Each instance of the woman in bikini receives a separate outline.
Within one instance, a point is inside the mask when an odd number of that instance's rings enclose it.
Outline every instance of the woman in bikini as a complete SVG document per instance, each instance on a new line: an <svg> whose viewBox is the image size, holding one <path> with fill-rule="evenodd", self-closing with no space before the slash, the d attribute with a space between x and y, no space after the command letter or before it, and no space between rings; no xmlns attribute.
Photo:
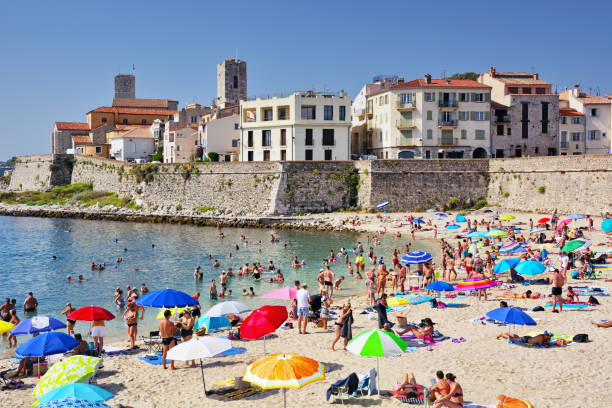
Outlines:
<svg viewBox="0 0 612 408"><path fill-rule="evenodd" d="M433 340L434 324L430 318L422 319L421 324L425 326L425 328L419 328L414 326L410 326L402 331L398 331L397 334L400 336L408 332L410 332L419 339L428 340Z"/></svg>
<svg viewBox="0 0 612 408"><path fill-rule="evenodd" d="M137 348L135 345L137 331L138 317L138 306L133 302L129 302L121 318L126 322L127 326L127 333L129 338L131 350Z"/></svg>
<svg viewBox="0 0 612 408"><path fill-rule="evenodd" d="M195 324L195 320L192 316L190 310L185 310L182 314L178 321L176 325L180 328L181 341L183 342L187 341L191 339L193 335L193 328ZM195 361L191 359L191 366L195 366ZM186 362L186 365L189 365L189 362Z"/></svg>
<svg viewBox="0 0 612 408"><path fill-rule="evenodd" d="M67 317L67 331L70 336L74 331L74 326L77 322L75 320L69 319ZM63 315L68 315L76 310L71 305L71 303L67 303L65 309L60 313Z"/></svg>
<svg viewBox="0 0 612 408"><path fill-rule="evenodd" d="M446 395L450 392L450 386L444 377L444 373L440 370L436 372L437 382L430 389L430 401L433 402L438 399Z"/></svg>
<svg viewBox="0 0 612 408"><path fill-rule="evenodd" d="M461 385L455 381L456 377L451 373L446 373L446 381L450 389L448 394L441 396L437 398L432 407L435 408L447 407L448 408L463 408L463 391Z"/></svg>
<svg viewBox="0 0 612 408"><path fill-rule="evenodd" d="M337 342L341 336L341 331L345 318L351 314L351 308L350 304L344 304L342 309L338 316L337 320L334 324L335 335L336 335L331 345L331 351L335 351L334 347Z"/></svg>

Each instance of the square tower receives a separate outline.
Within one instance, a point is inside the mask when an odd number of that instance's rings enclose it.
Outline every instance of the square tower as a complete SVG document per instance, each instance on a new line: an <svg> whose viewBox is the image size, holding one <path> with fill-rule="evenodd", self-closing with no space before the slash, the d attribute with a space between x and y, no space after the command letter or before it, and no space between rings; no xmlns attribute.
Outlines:
<svg viewBox="0 0 612 408"><path fill-rule="evenodd" d="M247 95L247 81L246 62L232 58L225 60L218 64L217 71L217 91L218 105L222 108L239 104L240 100L245 100Z"/></svg>
<svg viewBox="0 0 612 408"><path fill-rule="evenodd" d="M115 76L114 81L114 98L124 98L135 99L135 76L130 74L120 74Z"/></svg>

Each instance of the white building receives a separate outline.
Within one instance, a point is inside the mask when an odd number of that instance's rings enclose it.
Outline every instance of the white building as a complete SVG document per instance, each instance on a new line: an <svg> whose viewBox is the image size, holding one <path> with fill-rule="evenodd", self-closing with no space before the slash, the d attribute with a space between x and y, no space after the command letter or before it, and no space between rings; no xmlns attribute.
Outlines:
<svg viewBox="0 0 612 408"><path fill-rule="evenodd" d="M203 117L203 122L198 129L200 141L205 155L211 152L219 153L219 161L229 161L238 160L238 156L240 141L240 132L239 128L240 124L239 106L233 106L215 110L211 113Z"/></svg>
<svg viewBox="0 0 612 408"><path fill-rule="evenodd" d="M559 94L560 106L576 110L584 115L584 154L605 154L610 152L611 146L611 133L612 129L611 120L611 100L606 98L581 92L578 84L572 89Z"/></svg>
<svg viewBox="0 0 612 408"><path fill-rule="evenodd" d="M577 155L584 154L585 150L585 121L584 114L574 109L568 108L564 101L560 99L559 120L560 145L559 146L560 155Z"/></svg>
<svg viewBox="0 0 612 408"><path fill-rule="evenodd" d="M343 160L349 160L350 126L350 116L351 102L349 97L342 92L338 95L308 91L306 92L297 92L285 97L275 97L267 99L258 99L240 102L240 161Z"/></svg>
<svg viewBox="0 0 612 408"><path fill-rule="evenodd" d="M181 163L193 161L196 155L199 144L198 137L198 133L197 129L187 127L176 129L171 129L166 127L164 135L163 146L163 163Z"/></svg>
<svg viewBox="0 0 612 408"><path fill-rule="evenodd" d="M152 156L155 152L155 143L153 134L149 128L135 128L126 132L119 136L114 137L111 141L110 155L120 161L132 161L139 159L150 161Z"/></svg>
<svg viewBox="0 0 612 408"><path fill-rule="evenodd" d="M371 116L367 124L370 152L384 159L413 158L489 158L491 153L490 140L490 87L472 80L432 79L429 74L425 78L401 83L368 95L366 108L367 116Z"/></svg>

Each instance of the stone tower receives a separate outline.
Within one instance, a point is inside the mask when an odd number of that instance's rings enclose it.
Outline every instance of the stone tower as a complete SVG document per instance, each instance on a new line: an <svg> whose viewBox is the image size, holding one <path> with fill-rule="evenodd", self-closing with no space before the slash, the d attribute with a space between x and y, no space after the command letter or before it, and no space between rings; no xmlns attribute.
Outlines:
<svg viewBox="0 0 612 408"><path fill-rule="evenodd" d="M217 95L220 108L224 108L228 106L238 105L241 100L245 100L247 95L247 81L246 62L231 58L225 60L218 64L217 71Z"/></svg>
<svg viewBox="0 0 612 408"><path fill-rule="evenodd" d="M135 99L135 76L130 74L120 74L115 76L114 81L114 98L128 98Z"/></svg>

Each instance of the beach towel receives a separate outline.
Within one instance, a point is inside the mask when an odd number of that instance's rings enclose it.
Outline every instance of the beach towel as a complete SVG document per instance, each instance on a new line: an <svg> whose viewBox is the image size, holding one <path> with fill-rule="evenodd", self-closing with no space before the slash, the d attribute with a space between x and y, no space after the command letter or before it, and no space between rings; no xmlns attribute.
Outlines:
<svg viewBox="0 0 612 408"><path fill-rule="evenodd" d="M587 308L591 305L587 303L564 303L563 306L564 309L582 309ZM544 307L548 308L552 307L552 303L548 303L544 305Z"/></svg>
<svg viewBox="0 0 612 408"><path fill-rule="evenodd" d="M409 299L410 304L412 305L416 305L427 302L435 298L432 296L421 296L413 299Z"/></svg>
<svg viewBox="0 0 612 408"><path fill-rule="evenodd" d="M401 385L400 383L396 383L392 388L391 393L392 391L392 396L396 398L403 403L407 403L413 405L420 405L424 404L424 386L417 384L416 389L414 393L412 393L413 397L408 398L402 394L398 393L398 389L399 389Z"/></svg>
<svg viewBox="0 0 612 408"><path fill-rule="evenodd" d="M221 381L214 384L214 388L211 390L207 390L206 396L220 401L225 401L226 399L233 400L237 400L248 397L252 395L263 391L263 389L256 385L242 381L241 377L236 378L232 378Z"/></svg>
<svg viewBox="0 0 612 408"><path fill-rule="evenodd" d="M246 353L249 351L246 348L234 347L219 354L217 355L219 356L229 356L236 355Z"/></svg>
<svg viewBox="0 0 612 408"><path fill-rule="evenodd" d="M147 363L155 366L164 364L162 362L162 355L161 353L157 353L154 355L147 355L140 357L138 357L138 359Z"/></svg>
<svg viewBox="0 0 612 408"><path fill-rule="evenodd" d="M334 394L339 394L339 393L351 395L358 389L359 379L356 373L352 373L347 377L337 381L329 386L326 392L326 401L329 401L333 393ZM347 390L343 391L346 386Z"/></svg>

